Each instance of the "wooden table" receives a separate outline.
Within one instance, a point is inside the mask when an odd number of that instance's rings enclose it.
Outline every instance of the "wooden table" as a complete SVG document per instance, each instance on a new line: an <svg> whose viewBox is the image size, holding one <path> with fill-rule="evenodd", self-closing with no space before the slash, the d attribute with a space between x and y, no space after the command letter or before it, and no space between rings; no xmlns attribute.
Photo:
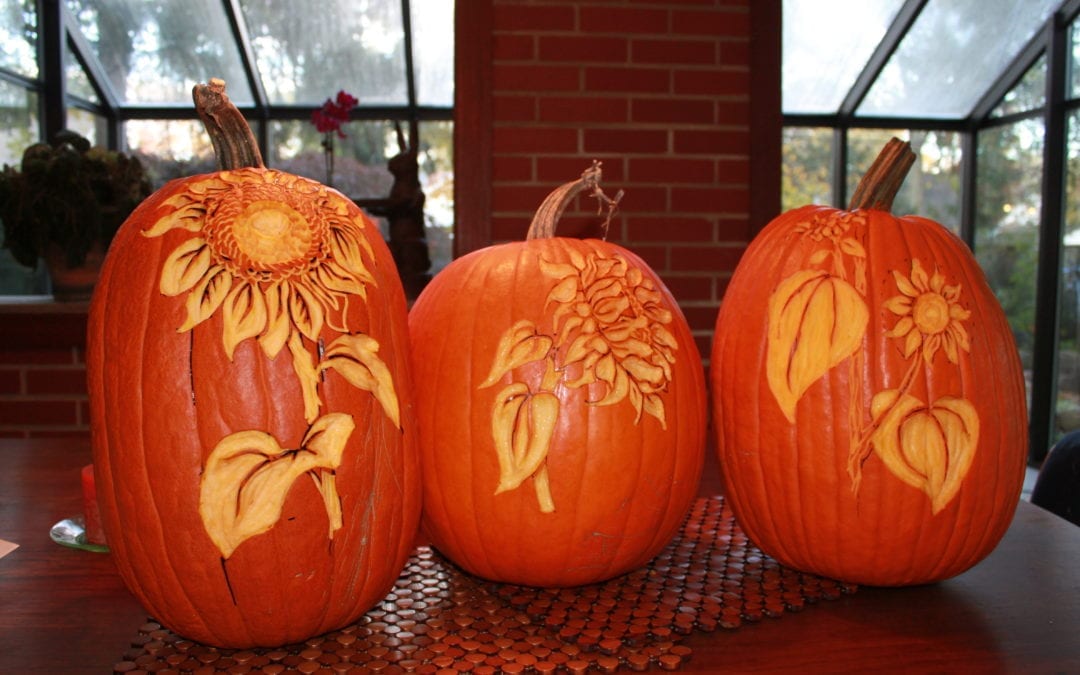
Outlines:
<svg viewBox="0 0 1080 675"><path fill-rule="evenodd" d="M860 588L857 593L735 630L693 634L684 642L693 649L692 659L681 672L997 672L1035 673L1080 672L1080 528L1024 502L1004 540L991 557L957 578L932 586L898 589ZM60 519L78 514L81 508L80 468L91 460L87 443L80 440L0 440L0 538L18 543L20 548L0 559L0 673L109 673L147 616L122 585L109 556L62 547L49 540L49 528ZM710 494L717 486L715 465L710 465L702 494Z"/></svg>

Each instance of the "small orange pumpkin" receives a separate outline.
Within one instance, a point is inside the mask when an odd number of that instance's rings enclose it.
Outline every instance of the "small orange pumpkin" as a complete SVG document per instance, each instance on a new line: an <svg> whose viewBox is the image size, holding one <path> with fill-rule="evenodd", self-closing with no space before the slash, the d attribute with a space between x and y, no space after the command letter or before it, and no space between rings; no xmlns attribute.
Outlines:
<svg viewBox="0 0 1080 675"><path fill-rule="evenodd" d="M940 224L915 216L895 217L887 211L914 157L909 146L894 138L865 177L849 211L810 205L781 214L756 237L740 262L723 299L712 349L711 380L717 440L726 493L739 523L762 550L793 568L869 586L929 583L961 573L985 557L1003 536L1018 503L1026 458L1027 434L1024 376L1006 318L969 249Z"/></svg>
<svg viewBox="0 0 1080 675"><path fill-rule="evenodd" d="M437 549L466 570L492 580L537 586L572 586L606 579L636 568L655 556L675 533L697 491L703 461L706 411L703 367L687 323L664 284L640 258L620 246L597 239L583 240L552 236L557 217L577 192L590 191L601 198L599 164L553 193L538 211L527 240L494 246L458 258L436 276L418 298L409 315L416 377L425 505L421 525Z"/></svg>
<svg viewBox="0 0 1080 675"><path fill-rule="evenodd" d="M90 308L87 357L93 450L100 509L109 546L124 582L152 616L174 632L202 643L236 648L290 644L349 624L382 599L395 581L413 547L420 507L404 294L392 260L376 226L346 197L313 181L264 168L249 129L218 81L196 88L196 102L226 171L171 181L145 201L123 225L110 250Z"/></svg>

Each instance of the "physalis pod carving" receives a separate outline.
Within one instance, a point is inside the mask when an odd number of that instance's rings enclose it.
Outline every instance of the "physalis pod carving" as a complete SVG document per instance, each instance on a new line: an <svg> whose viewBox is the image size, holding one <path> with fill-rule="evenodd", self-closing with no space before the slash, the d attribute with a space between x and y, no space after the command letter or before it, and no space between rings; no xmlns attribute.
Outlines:
<svg viewBox="0 0 1080 675"><path fill-rule="evenodd" d="M241 342L254 338L266 359L274 359L286 348L304 401L303 415L311 429L300 450L282 450L274 437L260 430L241 430L222 439L209 455L203 472L200 511L207 531L226 559L243 540L273 527L286 494L296 477L309 472L323 497L330 523L329 537L341 526L341 509L333 474L354 425L338 412L319 413L325 406L318 387L324 372L331 369L356 388L371 392L393 424L400 427L398 400L391 372L378 355L379 345L374 338L353 331L347 321L349 302L367 300L367 287L377 285L367 266L375 258L364 232L367 225L344 198L313 181L276 171L242 169L220 172L190 183L164 203L170 210L142 234L156 238L176 229L189 234L166 256L158 287L165 296L185 298L186 318L176 331L189 332L220 311L223 320L222 349L230 361ZM320 358L317 346L324 326L340 333Z"/></svg>
<svg viewBox="0 0 1080 675"><path fill-rule="evenodd" d="M894 476L927 494L935 514L954 498L972 463L978 442L979 419L972 403L960 397L943 397L928 405L911 392L920 367L928 368L941 353L949 363L958 364L962 354L971 351L970 339L963 323L971 313L960 304L961 286L947 284L943 271L927 272L915 258L909 275L895 270L891 272L899 293L883 303L883 308L898 318L885 337L899 341L899 353L910 363L897 388L874 394L869 412L862 409L862 346L870 316L866 301L866 254L862 240L866 235L866 216L857 212L816 215L794 231L822 245L809 257L810 268L796 271L781 281L769 298L766 373L769 388L788 422L795 424L797 403L813 383L846 361L849 368L849 448L848 471L854 493L858 491L864 462L875 453Z"/></svg>
<svg viewBox="0 0 1080 675"><path fill-rule="evenodd" d="M504 381L506 376L527 363L546 362L538 382L509 381L496 395L492 408L492 432L501 475L495 494L515 489L532 476L541 512L554 512L546 461L560 411L558 388L589 388L589 405L608 406L627 401L636 410L635 425L645 412L666 429L665 405L662 396L671 381L677 343L669 328L674 316L664 305L663 296L652 280L618 254L582 253L571 248L568 263L540 259L541 272L555 283L544 302L553 322L546 332L527 319L518 322L502 334L490 372L479 388L487 388Z"/></svg>

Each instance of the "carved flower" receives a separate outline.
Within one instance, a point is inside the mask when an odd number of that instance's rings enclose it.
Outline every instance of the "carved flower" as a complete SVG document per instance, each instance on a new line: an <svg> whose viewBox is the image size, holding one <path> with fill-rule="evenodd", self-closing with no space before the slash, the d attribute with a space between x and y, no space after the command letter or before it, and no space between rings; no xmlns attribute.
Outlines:
<svg viewBox="0 0 1080 675"><path fill-rule="evenodd" d="M839 241L853 226L865 224L866 219L864 215L853 213L840 213L830 212L826 214L815 214L810 220L797 224L794 229L795 233L810 237L813 240L819 242L824 240Z"/></svg>
<svg viewBox="0 0 1080 675"><path fill-rule="evenodd" d="M576 387L594 383L605 384L606 394L594 403L598 405L610 405L629 397L639 416L643 410L665 424L663 403L659 394L665 390L671 378L677 343L667 327L673 319L671 312L663 306L661 293L639 268L631 266L620 256L583 255L572 250L569 264L541 260L541 270L548 276L558 280L546 301L558 305L553 314L558 345L566 345L561 361L562 368L581 364L581 376L566 385Z"/></svg>
<svg viewBox="0 0 1080 675"><path fill-rule="evenodd" d="M362 233L364 222L347 216L344 200L315 182L283 173L240 169L213 175L168 200L176 210L143 233L154 238L179 227L192 233L172 251L162 269L160 291L169 296L187 295L187 317L179 331L191 330L221 309L225 320L224 347L230 358L239 342L255 336L267 357L274 358L295 331L314 341L333 310L344 308L350 295L366 297L365 284L375 284L363 260L372 253Z"/></svg>
<svg viewBox="0 0 1080 675"><path fill-rule="evenodd" d="M886 336L904 340L903 353L907 359L920 350L925 361L929 363L941 348L950 362L958 364L959 350L970 352L971 347L968 333L961 322L969 318L971 313L959 304L961 289L959 285L946 285L944 276L937 270L930 276L917 259L913 259L910 278L894 270L894 275L900 294L885 301L886 309L901 317Z"/></svg>

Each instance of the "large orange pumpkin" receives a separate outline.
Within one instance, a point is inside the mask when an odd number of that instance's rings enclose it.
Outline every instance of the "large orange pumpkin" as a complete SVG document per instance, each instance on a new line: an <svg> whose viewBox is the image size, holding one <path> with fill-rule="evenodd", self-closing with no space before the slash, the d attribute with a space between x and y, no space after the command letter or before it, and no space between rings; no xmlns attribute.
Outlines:
<svg viewBox="0 0 1080 675"><path fill-rule="evenodd" d="M722 300L712 353L711 378L718 448L726 493L739 523L762 550L794 568L848 581L873 585L907 585L944 579L968 569L991 551L1006 531L1019 499L1024 473L1027 439L1024 378L1008 323L974 257L963 243L938 223L915 216L895 217L887 211L914 157L907 144L893 139L864 180L849 211L810 205L784 213L762 230L745 253Z"/></svg>
<svg viewBox="0 0 1080 675"><path fill-rule="evenodd" d="M407 345L406 305L394 265L376 226L346 197L313 181L264 168L245 122L216 82L195 92L225 171L172 181L146 200L123 225L110 250L90 310L87 358L94 461L103 525L117 568L130 590L158 622L189 639L226 647L272 646L295 642L351 623L387 594L413 547L419 516L419 475ZM243 144L222 128L247 132ZM254 167L236 167L246 157L254 150Z"/></svg>
<svg viewBox="0 0 1080 675"><path fill-rule="evenodd" d="M527 241L492 246L459 258L439 273L416 300L409 317L416 375L425 504L422 526L436 548L466 570L492 580L538 586L572 586L610 578L646 563L672 538L696 493L703 461L706 411L704 377L700 356L680 310L660 279L642 260L624 248L599 239L553 237L554 224L567 202L583 189L600 196L598 164L576 181L556 190L537 213Z"/></svg>

